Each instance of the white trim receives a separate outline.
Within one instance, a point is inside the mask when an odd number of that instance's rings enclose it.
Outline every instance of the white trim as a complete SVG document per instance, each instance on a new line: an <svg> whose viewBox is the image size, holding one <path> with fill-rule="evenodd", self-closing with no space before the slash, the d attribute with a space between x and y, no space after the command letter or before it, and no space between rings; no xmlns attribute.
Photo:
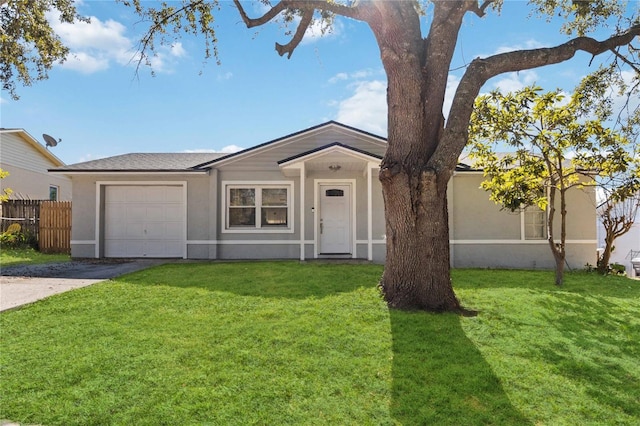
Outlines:
<svg viewBox="0 0 640 426"><path fill-rule="evenodd" d="M220 182L222 191L220 207L221 211L221 233L226 234L290 234L295 232L295 217L294 213L295 209L294 194L295 186L293 180L275 181L234 181L224 180ZM228 195L228 186L249 187L261 188L270 187L286 187L288 201L287 212L288 228L232 228L228 227L227 219ZM256 222L259 220L258 215L258 210L256 207Z"/></svg>
<svg viewBox="0 0 640 426"><path fill-rule="evenodd" d="M373 260L373 245L372 241L373 231L373 219L372 215L373 207L372 194L373 196L372 187L372 170L375 165L370 162L367 167L367 258L369 261Z"/></svg>
<svg viewBox="0 0 640 426"><path fill-rule="evenodd" d="M308 245L314 244L313 240L306 240L303 242L297 239L295 240L191 240L187 241L187 245L297 245L301 244Z"/></svg>
<svg viewBox="0 0 640 426"><path fill-rule="evenodd" d="M182 254L183 259L187 259L187 206L188 202L187 197L187 181L96 181L96 211L95 234L95 258L100 258L100 234L101 212L101 207L100 198L103 186L175 186L181 186L183 195L183 223Z"/></svg>
<svg viewBox="0 0 640 426"><path fill-rule="evenodd" d="M303 261L305 260L305 245L304 241L305 235L305 192L306 172L305 163L303 162L300 166L300 260Z"/></svg>
<svg viewBox="0 0 640 426"><path fill-rule="evenodd" d="M506 245L517 245L521 244L530 245L548 245L548 240L450 240L450 244L481 244L490 245L488 244L497 245L503 244ZM597 240L566 240L565 243L568 244L597 244Z"/></svg>
<svg viewBox="0 0 640 426"><path fill-rule="evenodd" d="M352 258L356 258L357 252L355 245L356 243L356 179L314 179L314 203L315 207L314 226L314 258L318 258L319 254L319 237L317 231L319 227L317 212L320 210L320 185L328 184L343 185L347 185L350 187L351 197L351 204L350 208L352 236L351 243Z"/></svg>
<svg viewBox="0 0 640 426"><path fill-rule="evenodd" d="M382 239L374 240L372 238L371 243L374 244L386 244L386 240ZM364 245L369 243L369 240L356 240L355 243L359 245Z"/></svg>
<svg viewBox="0 0 640 426"><path fill-rule="evenodd" d="M96 240L71 240L70 243L72 245L87 245L96 244Z"/></svg>

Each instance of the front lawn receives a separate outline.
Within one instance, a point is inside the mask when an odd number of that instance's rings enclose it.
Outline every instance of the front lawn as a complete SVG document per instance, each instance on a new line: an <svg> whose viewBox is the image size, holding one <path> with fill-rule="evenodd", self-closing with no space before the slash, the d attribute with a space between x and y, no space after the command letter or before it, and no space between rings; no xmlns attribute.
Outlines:
<svg viewBox="0 0 640 426"><path fill-rule="evenodd" d="M9 249L4 247L0 249L0 266L4 267L25 264L38 264L54 262L62 262L70 260L70 256L66 254L45 254L31 248L21 249Z"/></svg>
<svg viewBox="0 0 640 426"><path fill-rule="evenodd" d="M568 274L563 289L553 286L553 272L529 271L456 270L453 276L455 290L466 307L481 311L477 317L467 318L449 314L389 311L379 296L376 284L382 270L381 266L284 262L168 264L60 295L17 310L0 313L0 418L29 424L60 425L258 424L449 425L563 425L602 424L637 425L640 421L640 282L620 277L604 277L582 273Z"/></svg>

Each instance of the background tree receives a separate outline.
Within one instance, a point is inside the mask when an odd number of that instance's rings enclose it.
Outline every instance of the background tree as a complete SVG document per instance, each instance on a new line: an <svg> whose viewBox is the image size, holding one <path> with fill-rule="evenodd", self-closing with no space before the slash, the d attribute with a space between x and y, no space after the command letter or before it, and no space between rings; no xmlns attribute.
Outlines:
<svg viewBox="0 0 640 426"><path fill-rule="evenodd" d="M589 186L596 187L596 178L607 177L626 172L633 159L627 148L629 141L621 134L605 127L598 118L590 119L583 117L582 94L575 93L567 103L561 91L542 93L542 88L528 87L517 92L504 95L496 91L478 98L471 119L470 131L471 155L476 161L475 166L482 168L487 179L481 184L482 188L490 192L490 198L508 210L515 211L532 206L536 206L547 212L546 227L548 243L556 264L556 285L562 285L566 254L567 192L573 188ZM496 146L503 143L516 151L500 154L496 153ZM560 220L557 234L556 219Z"/></svg>
<svg viewBox="0 0 640 426"><path fill-rule="evenodd" d="M78 19L85 20L77 15L73 0L0 0L0 73L3 89L8 91L14 99L18 99L16 88L16 81L28 87L35 81L46 79L54 63L64 61L68 53L68 48L64 46L59 37L54 32L46 16L47 12L53 12L58 15L61 22L71 23Z"/></svg>
<svg viewBox="0 0 640 426"><path fill-rule="evenodd" d="M560 17L566 21L563 30L569 38L566 43L548 48L514 51L476 59L469 63L456 91L447 121L442 114L449 70L463 19L469 15L479 17L500 11L502 0L471 0L423 2L410 0L386 1L284 0L273 4L267 0L260 0L267 12L252 19L238 0L233 1L247 27L257 27L276 20L292 27L290 41L285 44L276 43L277 53L290 57L302 40L307 29L319 21L327 26L337 15L367 23L378 43L382 63L387 75L388 131L388 148L381 165L380 176L385 204L387 245L386 264L380 283L386 301L391 307L440 311L462 311L450 282L449 238L446 190L458 158L466 144L469 121L475 99L485 82L500 74L539 67L569 60L580 50L595 55L614 51L613 59L628 68L638 63L637 51L628 47L640 33L637 12L626 14L623 4L606 0L584 1L566 0L530 0L531 10L541 16ZM221 13L220 1L188 0L160 3L137 0L120 0L128 5L150 26L140 45L142 62L153 56L158 44L173 43L181 31L202 34L206 40L205 55L216 55L215 13ZM611 19L621 26L611 29L611 36L601 41L585 36L594 28L602 29Z"/></svg>
<svg viewBox="0 0 640 426"><path fill-rule="evenodd" d="M640 193L636 193L635 195L619 200L615 197L607 197L603 203L598 208L598 215L602 224L605 234L603 251L599 256L597 264L597 271L603 275L608 273L611 255L614 249L614 243L617 238L627 233L633 227L638 212L640 208Z"/></svg>

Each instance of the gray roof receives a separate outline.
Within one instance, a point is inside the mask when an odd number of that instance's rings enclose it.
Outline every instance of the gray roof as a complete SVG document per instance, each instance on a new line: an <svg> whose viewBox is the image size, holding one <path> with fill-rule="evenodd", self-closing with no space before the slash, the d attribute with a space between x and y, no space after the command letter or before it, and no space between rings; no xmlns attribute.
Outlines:
<svg viewBox="0 0 640 426"><path fill-rule="evenodd" d="M209 169L196 167L201 164L210 162L225 155L224 153L131 153L73 164L58 168L52 169L50 171L89 171L93 172L100 171L200 171Z"/></svg>

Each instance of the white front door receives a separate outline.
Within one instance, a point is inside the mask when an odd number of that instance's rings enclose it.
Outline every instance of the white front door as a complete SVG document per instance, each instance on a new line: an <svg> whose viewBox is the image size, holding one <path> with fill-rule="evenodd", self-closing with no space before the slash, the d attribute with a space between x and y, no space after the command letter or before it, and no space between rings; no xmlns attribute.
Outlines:
<svg viewBox="0 0 640 426"><path fill-rule="evenodd" d="M319 254L351 254L352 250L351 209L350 185L339 185L321 184L319 188L320 194L320 216L319 220L320 246Z"/></svg>

